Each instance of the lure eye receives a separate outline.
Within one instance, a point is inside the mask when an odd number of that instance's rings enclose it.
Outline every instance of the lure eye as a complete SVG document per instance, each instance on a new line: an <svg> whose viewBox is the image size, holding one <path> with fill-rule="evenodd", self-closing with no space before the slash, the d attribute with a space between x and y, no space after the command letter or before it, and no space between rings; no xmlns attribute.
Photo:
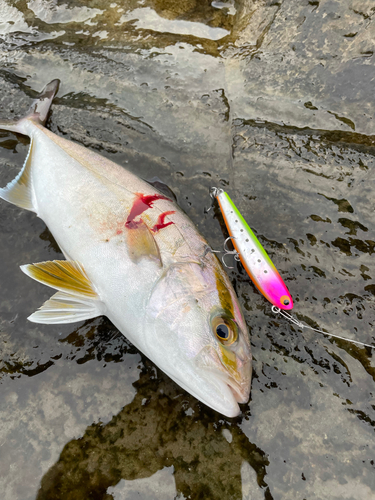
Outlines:
<svg viewBox="0 0 375 500"><path fill-rule="evenodd" d="M218 339L223 345L227 346L233 344L237 340L238 334L237 328L235 323L231 320L224 318L220 317L216 317L213 321L212 327L215 334Z"/></svg>
<svg viewBox="0 0 375 500"><path fill-rule="evenodd" d="M290 300L289 297L284 295L280 299L281 304L285 305L286 306L290 304Z"/></svg>

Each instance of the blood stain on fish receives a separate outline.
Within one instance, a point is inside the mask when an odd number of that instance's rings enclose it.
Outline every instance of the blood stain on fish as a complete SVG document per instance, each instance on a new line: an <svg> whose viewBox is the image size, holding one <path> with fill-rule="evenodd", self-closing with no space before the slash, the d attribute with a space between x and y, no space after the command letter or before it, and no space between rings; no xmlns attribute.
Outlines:
<svg viewBox="0 0 375 500"><path fill-rule="evenodd" d="M172 224L174 224L175 223L171 221L166 223L164 221L166 216L170 215L175 213L175 211L166 211L159 215L158 219L156 223L151 229L151 231L156 232Z"/></svg>
<svg viewBox="0 0 375 500"><path fill-rule="evenodd" d="M157 194L153 195L145 195L141 193L136 193L137 197L133 204L132 208L128 216L125 226L129 229L134 229L138 227L141 222L134 221L135 217L140 215L149 208L153 208L153 203L158 200L166 200L171 201L166 196Z"/></svg>

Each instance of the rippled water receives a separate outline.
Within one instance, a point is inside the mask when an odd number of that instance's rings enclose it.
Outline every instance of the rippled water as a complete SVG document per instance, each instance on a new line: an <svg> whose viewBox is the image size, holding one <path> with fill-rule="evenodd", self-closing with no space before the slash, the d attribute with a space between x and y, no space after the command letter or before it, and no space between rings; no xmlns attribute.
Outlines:
<svg viewBox="0 0 375 500"><path fill-rule="evenodd" d="M63 81L47 126L56 133L103 154L148 180L156 176L172 188L179 203L213 247L220 248L226 233L219 212L205 214L210 186L225 186L280 271L295 300L294 315L311 325L361 342L374 343L375 278L374 273L374 170L375 136L373 84L375 76L373 49L375 8L370 0L316 1L208 1L186 0L102 1L0 0L0 116L7 119L23 113L39 90L54 77ZM0 379L0 481L3 500L60 499L267 499L375 499L375 446L374 351L299 329L276 317L239 265L229 272L241 302L251 334L254 363L251 399L237 419L226 419L189 396L142 355L104 317L73 325L36 325L26 320L51 294L19 271L18 265L63 257L45 225L31 213L2 202L0 206L1 346ZM22 166L29 143L24 137L0 131L1 186L5 185Z"/></svg>

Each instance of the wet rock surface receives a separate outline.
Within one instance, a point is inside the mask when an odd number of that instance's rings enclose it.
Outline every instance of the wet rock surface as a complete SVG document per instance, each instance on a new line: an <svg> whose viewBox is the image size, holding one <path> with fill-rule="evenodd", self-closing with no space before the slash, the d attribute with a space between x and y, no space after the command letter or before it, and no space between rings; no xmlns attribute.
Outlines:
<svg viewBox="0 0 375 500"><path fill-rule="evenodd" d="M374 343L374 143L374 7L371 1L196 2L150 1L143 2L1 1L3 17L0 23L0 117L7 120L23 114L45 82L58 77L63 82L47 126L56 133L103 154L147 180L156 176L171 187L182 207L214 248L220 248L226 235L219 212L205 214L210 186L225 187L279 270L295 300L294 315L311 326L366 343ZM370 499L375 497L374 433L375 419L373 350L303 330L274 315L239 264L229 271L250 329L254 362L251 400L237 419L226 419L195 400L137 351L104 317L73 325L34 325L25 319L50 297L50 291L21 274L18 265L63 257L45 224L33 214L3 202L0 206L0 280L1 399L0 454L0 486L4 500L59 499L207 498L214 499ZM29 140L0 130L0 171L2 187L15 177L27 153Z"/></svg>

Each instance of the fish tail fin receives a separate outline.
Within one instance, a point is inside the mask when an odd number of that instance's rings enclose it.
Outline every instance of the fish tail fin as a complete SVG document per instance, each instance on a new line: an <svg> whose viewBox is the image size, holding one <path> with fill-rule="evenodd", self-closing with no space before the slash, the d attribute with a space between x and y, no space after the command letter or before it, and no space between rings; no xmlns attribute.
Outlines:
<svg viewBox="0 0 375 500"><path fill-rule="evenodd" d="M54 79L46 85L39 95L34 101L31 106L25 118L35 121L40 124L45 125L52 102L59 88L60 80Z"/></svg>
<svg viewBox="0 0 375 500"><path fill-rule="evenodd" d="M0 128L1 130L5 130L13 132L19 132L19 121L12 121L0 120Z"/></svg>
<svg viewBox="0 0 375 500"><path fill-rule="evenodd" d="M41 125L45 125L51 105L53 99L59 88L60 80L56 79L48 83L33 102L27 113L18 120L12 121L0 121L0 129L16 132L26 135L29 134L25 131L24 122L25 119L31 120Z"/></svg>
<svg viewBox="0 0 375 500"><path fill-rule="evenodd" d="M0 188L0 198L17 206L37 213L36 203L34 199L31 173L31 169L33 153L33 140L31 139L28 155L27 156L22 169L14 179L7 184L4 188Z"/></svg>
<svg viewBox="0 0 375 500"><path fill-rule="evenodd" d="M36 212L35 200L33 200L33 194L31 173L31 169L33 154L33 139L31 138L30 146L28 154L22 169L16 177L3 188L0 188L0 198L11 203L23 208ZM29 135L25 124L27 119L42 125L45 124L52 101L58 90L60 81L56 79L47 84L38 97L33 103L27 114L18 121L0 121L0 129L16 132L26 135Z"/></svg>

